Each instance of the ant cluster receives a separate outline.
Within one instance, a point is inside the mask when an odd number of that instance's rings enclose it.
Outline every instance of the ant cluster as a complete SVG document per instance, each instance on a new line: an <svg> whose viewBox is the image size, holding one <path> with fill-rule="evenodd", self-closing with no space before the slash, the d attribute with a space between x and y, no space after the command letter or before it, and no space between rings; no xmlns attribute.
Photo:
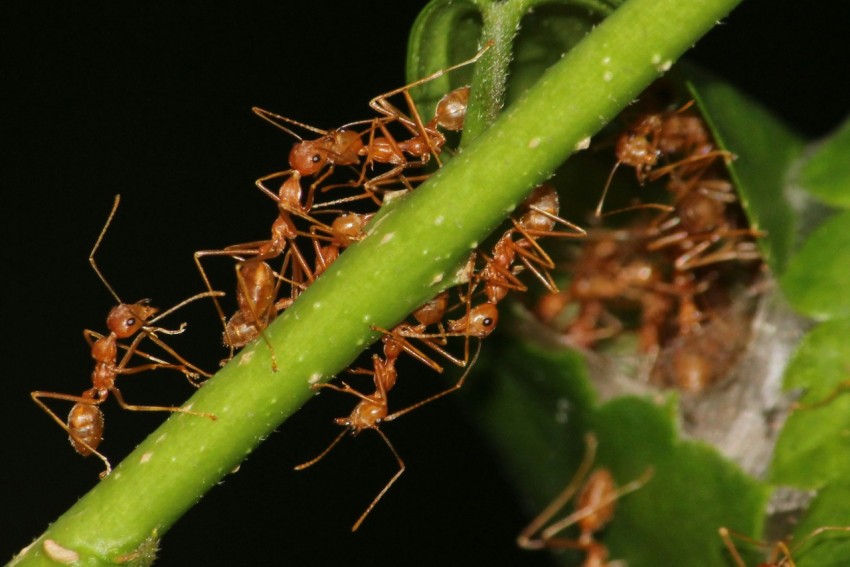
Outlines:
<svg viewBox="0 0 850 567"><path fill-rule="evenodd" d="M184 332L185 324L173 330L153 325L195 299L211 298L223 329L223 343L232 359L236 351L255 340L263 340L270 353L273 372L281 365L265 329L326 271L344 249L367 236L370 221L393 195L414 190L452 150L446 141L462 131L470 87L453 89L440 100L432 117L426 121L416 109L409 90L477 60L489 49L489 44L469 60L372 99L369 104L375 116L325 131L257 107L254 114L297 139L288 155L288 168L265 175L254 184L275 203L276 215L267 239L196 252L193 258L206 290L157 315L147 300L132 304L123 303L100 272L93 258L117 210L119 197L90 255L90 264L118 303L108 317L109 335L85 331L95 362L91 388L79 396L45 391L32 392L32 399L68 433L73 448L83 456L95 455L105 464L104 477L112 467L98 447L103 438L104 422L100 406L111 393L126 410L179 412L215 420L217 416L169 406L128 405L115 384L117 376L167 368L182 372L194 386L211 375L185 360L159 337ZM585 231L560 217L558 195L552 186L542 185L530 195L491 248L479 249L470 255L454 289L444 291L414 311L408 319L390 329L371 327L382 336L380 353L372 354L369 368L353 367L347 373L371 376L374 390L364 393L346 383L313 385L315 390L328 389L351 395L359 400L350 415L335 420L344 430L316 457L296 467L297 471L316 464L346 435L372 429L381 437L398 462L398 469L354 524L354 531L405 470L404 462L380 426L461 388L480 351L480 341L490 335L499 321L499 304L510 291L526 291L519 273L529 271L553 294L558 291L550 272L556 265L537 241L544 237L583 238ZM405 353L440 374L445 361L466 370L453 386L391 413L388 398L398 379L397 360ZM236 308L229 317L205 266L211 257L223 257L234 261ZM45 398L75 403L66 421L44 403ZM138 349L146 338L166 353L159 357ZM130 366L135 357L145 358L145 364ZM293 130L305 130L311 135L302 137ZM471 339L477 339L478 349L472 352ZM404 105L393 104L395 98L404 99Z"/></svg>
<svg viewBox="0 0 850 567"><path fill-rule="evenodd" d="M716 147L704 120L687 104L675 110L643 110L616 139L616 160L596 211L597 220L626 213L637 218L617 227L584 229L560 217L559 195L551 184L539 185L514 213L502 235L471 253L455 289L444 290L391 329L372 327L381 337L380 353L371 354L371 368L353 367L347 373L371 376L374 390L365 393L344 382L312 386L352 395L359 400L349 415L334 420L343 429L317 457L294 467L301 471L321 461L346 435L375 430L397 461L398 468L353 525L355 531L405 470L405 463L380 426L460 389L480 352L481 341L492 333L499 321L499 306L509 292L522 293L530 289L521 276L530 273L544 291L535 304L537 315L564 335L567 343L587 349L614 337L633 324L641 352L658 355L651 380L690 392L700 392L719 378L712 352L730 330L724 314L731 308L735 287L751 281L761 259L754 240L761 233L747 227L725 165L734 156ZM109 461L98 449L104 433L102 406L111 393L123 410L183 413L215 421L217 416L180 407L128 404L115 384L118 376L160 369L177 370L196 388L211 375L185 359L159 337L184 333L185 323L172 330L155 324L196 299L211 298L221 323L230 360L238 349L258 339L266 343L274 372L280 364L265 329L349 247L367 236L371 220L392 196L415 190L452 150L447 139L462 131L470 87L457 88L444 96L427 122L417 111L409 90L480 59L489 45L473 58L370 100L375 116L324 131L257 107L252 110L259 117L297 139L288 156L288 168L256 179L256 187L275 202L276 216L267 239L196 252L193 259L207 289L160 313L148 300L124 304L97 267L94 257L117 211L119 196L89 256L90 264L117 303L107 317L108 334L83 331L95 363L90 388L77 395L45 391L32 391L32 399L66 432L76 453L97 456L105 466L102 477L112 472ZM642 487L652 477L652 469L619 488L607 468L592 470L597 440L590 434L585 458L571 482L519 535L517 544L526 549L567 548L582 551L585 565L607 565L608 549L596 536L613 518L617 499ZM465 370L451 387L391 413L388 398L398 379L397 361L405 354L441 374L445 361ZM670 203L636 203L603 215L603 204L616 171L622 165L633 167L638 186L662 183ZM234 261L236 309L228 317L202 261L220 256ZM558 265L538 241L542 238L580 240L568 265L569 283L560 290ZM73 402L68 419L62 420L44 400ZM743 565L730 536L741 537L724 529L720 533L736 564ZM546 526L575 496L575 512ZM146 338L166 354L157 356L139 349ZM785 556L777 565L790 564L790 550L783 544L776 553ZM573 525L580 533L573 539L559 535ZM304 138L294 132L296 127L317 136ZM401 96L407 111L391 102ZM449 345L462 341L462 353ZM477 349L471 353L471 339L477 339Z"/></svg>
<svg viewBox="0 0 850 567"><path fill-rule="evenodd" d="M615 145L616 160L594 214L595 226L572 252L565 269L569 282L563 291L546 293L535 302L536 316L561 334L564 342L578 348L602 348L627 331L634 331L638 351L655 360L648 380L658 386L676 388L689 393L700 393L722 379L734 354L730 349L742 346L745 326L734 322L745 317L746 308L738 298L746 296L762 266L756 240L762 234L747 225L726 166L735 156L717 147L704 120L689 103L675 110L658 109L657 104L643 101L626 128L617 134ZM642 190L646 196L657 190L660 202L635 202L603 214L603 206L616 172L622 165L635 169L635 184L628 192L633 195ZM616 218L627 222L603 227L601 222Z"/></svg>

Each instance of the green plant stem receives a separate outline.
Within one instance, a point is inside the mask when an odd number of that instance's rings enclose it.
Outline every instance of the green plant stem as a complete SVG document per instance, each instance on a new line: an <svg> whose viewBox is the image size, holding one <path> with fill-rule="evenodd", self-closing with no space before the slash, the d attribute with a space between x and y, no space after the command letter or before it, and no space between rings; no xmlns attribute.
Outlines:
<svg viewBox="0 0 850 567"><path fill-rule="evenodd" d="M327 380L350 364L377 335L369 325L389 328L451 281L453 272L475 246L495 228L534 185L546 179L558 164L585 142L732 8L740 0L629 0L566 56L468 148L375 224L369 237L352 247L267 330L280 370L272 373L269 348L261 341L249 346L197 392L185 407L218 415L217 422L191 415L174 415L154 432L109 475L62 516L13 564L20 565L55 565L45 552L44 540L51 539L77 558L75 565L101 565L132 552L153 536L161 536L183 513L245 458L259 442L314 395L309 384Z"/></svg>

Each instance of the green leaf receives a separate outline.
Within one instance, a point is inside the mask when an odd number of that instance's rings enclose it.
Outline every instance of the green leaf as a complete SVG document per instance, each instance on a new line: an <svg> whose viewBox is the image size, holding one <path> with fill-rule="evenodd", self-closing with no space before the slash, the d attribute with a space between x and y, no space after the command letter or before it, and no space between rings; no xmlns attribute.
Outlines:
<svg viewBox="0 0 850 567"><path fill-rule="evenodd" d="M778 441L771 472L771 482L805 488L821 487L833 479L847 479L850 471L850 395L841 395L819 407L797 410L788 419ZM785 387L789 389L805 388L806 393L801 401L810 404L826 400L838 385L850 379L850 350L846 339L850 331L850 319L823 322L805 336L786 370Z"/></svg>
<svg viewBox="0 0 850 567"><path fill-rule="evenodd" d="M790 303L801 313L819 320L831 319L850 316L850 293L847 293L850 261L850 212L843 212L832 217L812 232L799 251L789 262L786 273L781 276L780 283Z"/></svg>
<svg viewBox="0 0 850 567"><path fill-rule="evenodd" d="M827 138L803 167L800 176L800 182L807 191L825 203L844 208L850 208L850 120L847 120L831 137Z"/></svg>
<svg viewBox="0 0 850 567"><path fill-rule="evenodd" d="M791 207L784 195L785 179L789 167L799 155L802 148L801 140L761 106L719 79L693 67L688 67L688 74L693 80L692 92L720 147L735 154L737 158L728 167L752 228L767 232L763 238L758 239L761 250L774 273L782 275L794 243L795 222Z"/></svg>
<svg viewBox="0 0 850 567"><path fill-rule="evenodd" d="M512 339L508 342L502 337L497 339L507 343L484 351L478 372L484 375L473 378L475 385L463 392L465 399L470 403L479 423L500 447L511 447L505 461L509 474L523 487L536 509L552 498L566 483L584 453L583 434L589 427L590 411L595 402L596 395L588 380L584 362L578 353L561 349L548 349Z"/></svg>
<svg viewBox="0 0 850 567"><path fill-rule="evenodd" d="M477 71L470 68L461 69L418 86L411 93L424 116L431 116L439 99L451 90L464 85L471 85L470 102L463 134L464 146L488 127L509 102L518 98L540 77L547 68L556 62L606 16L612 13L623 0L569 0L540 2L536 0L433 0L422 11L414 24L409 41L407 75L410 82L445 68L456 61L468 58L487 41L491 46ZM510 92L506 91L510 75Z"/></svg>
<svg viewBox="0 0 850 567"><path fill-rule="evenodd" d="M674 404L633 397L617 398L597 408L592 386L580 354L567 350L516 344L502 348L491 364L487 377L479 377L476 414L530 501L533 512L541 510L569 482L584 453L583 434L592 430L600 441L596 464L609 468L620 486L638 478L651 466L655 476L641 488L618 501L615 518L599 538L610 550L612 559L623 559L633 566L682 565L726 565L717 527L726 525L742 533L758 533L768 489L720 457L715 450L703 444L680 440L674 424L677 418ZM556 517L564 517L571 509Z"/></svg>
<svg viewBox="0 0 850 567"><path fill-rule="evenodd" d="M846 480L830 485L821 490L811 504L804 518L794 531L794 537L790 546L791 552L798 567L845 567L850 557L850 531L827 530L816 533L814 531L825 526L848 526L848 509L850 509L850 484Z"/></svg>

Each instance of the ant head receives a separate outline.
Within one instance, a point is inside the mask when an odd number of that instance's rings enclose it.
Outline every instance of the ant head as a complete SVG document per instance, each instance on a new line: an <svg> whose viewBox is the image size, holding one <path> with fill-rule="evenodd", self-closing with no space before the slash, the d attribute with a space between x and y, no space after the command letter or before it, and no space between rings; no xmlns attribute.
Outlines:
<svg viewBox="0 0 850 567"><path fill-rule="evenodd" d="M330 161L330 153L327 147L330 141L326 136L315 140L305 140L294 144L289 156L289 162L292 168L297 171L302 175L312 175L318 172L326 166Z"/></svg>
<svg viewBox="0 0 850 567"><path fill-rule="evenodd" d="M498 323L499 314L498 309L494 303L486 302L473 308L469 313L468 318L459 320L456 323L450 330L454 332L461 332L473 337L484 338L490 335L496 327Z"/></svg>
<svg viewBox="0 0 850 567"><path fill-rule="evenodd" d="M143 300L133 304L120 304L112 309L107 318L107 328L119 338L128 338L137 332L145 323L149 319L159 310L148 305L149 300Z"/></svg>

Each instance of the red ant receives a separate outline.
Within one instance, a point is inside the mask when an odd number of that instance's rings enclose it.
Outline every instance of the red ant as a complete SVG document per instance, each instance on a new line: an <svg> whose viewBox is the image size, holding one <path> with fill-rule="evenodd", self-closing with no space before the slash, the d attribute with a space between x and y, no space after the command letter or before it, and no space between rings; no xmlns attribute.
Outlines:
<svg viewBox="0 0 850 567"><path fill-rule="evenodd" d="M751 229L737 229L729 218L729 206L737 202L731 185L727 180L706 178L705 171L690 178L683 179L675 175L671 177L668 187L674 197L674 206L669 219L659 225L657 230L660 236L646 246L651 251L674 247L679 251L674 261L675 269L682 271L727 261L740 261L761 260L761 255L755 243L741 238L747 236L754 237L763 236L761 232Z"/></svg>
<svg viewBox="0 0 850 567"><path fill-rule="evenodd" d="M385 433L380 428L381 424L398 418L424 405L432 402L461 388L480 351L480 347L473 358L472 362L455 385L443 391L428 397L408 407L390 414L388 407L388 393L394 386L397 380L397 372L394 364L402 351L391 345L388 349L385 345L385 360L375 353L372 358L374 371L353 371L357 373L372 373L376 392L368 395L361 393L344 382L339 386L331 384L317 384L313 386L314 390L325 388L353 395L361 400L349 416L335 419L335 423L345 428L318 456L306 462L296 466L294 470L303 470L317 463L331 451L348 432L354 437L365 430L373 430L381 437L397 461L399 468L376 496L357 520L352 527L352 531L356 531L375 506L406 469L405 464Z"/></svg>
<svg viewBox="0 0 850 567"><path fill-rule="evenodd" d="M111 472L111 466L106 457L96 450L103 438L104 424L103 414L99 407L112 393L122 409L133 411L161 411L176 412L217 419L214 414L197 412L182 408L167 406L133 405L126 403L119 389L114 385L118 375L135 374L148 370L168 368L180 371L197 387L192 380L199 375L212 376L188 362L157 337L157 333L168 334L178 334L184 332L185 324L175 331L151 325L186 305L200 298L222 296L221 292L210 291L195 295L160 313L145 300L132 304L124 304L97 267L94 256L117 210L121 195L117 195L111 212L89 256L89 261L95 272L118 303L110 312L107 318L108 335L103 335L87 329L83 333L96 364L92 375L92 388L85 391L79 396L46 391L31 391L31 398L55 421L68 433L72 446L82 456L96 455L106 466L101 478ZM179 363L169 363L137 349L143 338L148 338L176 359ZM43 398L75 402L65 423L43 402ZM150 363L132 367L127 366L134 354L147 359ZM117 341L135 336L130 345L126 346ZM118 361L118 348L126 350L124 356Z"/></svg>
<svg viewBox="0 0 850 567"><path fill-rule="evenodd" d="M207 288L211 290L212 286L201 262L201 258L208 256L231 256L239 261L236 267L238 312L227 321L220 303L214 298L214 304L224 327L224 344L230 348L231 359L234 350L261 336L272 354L272 368L278 370L273 347L263 331L276 315L291 304L303 288L316 278L295 242L297 237L305 234L298 231L288 211L279 206L277 217L271 227L271 237L267 240L250 242L226 247L220 250L206 250L194 252L195 264ZM291 284L291 298L275 301L280 285L284 281ZM275 274L266 260L284 256L281 274ZM288 280L283 274L291 262L292 278ZM247 261L244 256L252 256Z"/></svg>
<svg viewBox="0 0 850 567"><path fill-rule="evenodd" d="M524 201L521 206L519 219L511 218L513 227L506 231L496 243L492 251L492 258L481 254L487 263L477 277L477 282L483 282L489 303L497 303L511 290L526 291L527 287L516 276L512 267L516 258L551 292L559 291L549 272L556 265L536 240L541 237L582 238L586 236L585 230L559 216L559 201L557 192L551 185L543 184L536 188ZM569 228L569 232L555 230L556 224L560 224ZM512 238L517 234L521 236L517 241Z"/></svg>
<svg viewBox="0 0 850 567"><path fill-rule="evenodd" d="M432 154L440 166L439 154L446 141L445 136L438 130L438 126L449 131L458 131L462 130L469 98L469 87L465 86L454 89L442 97L436 106L434 116L428 123L424 123L410 94L410 90L419 85L433 81L455 70L476 63L494 44L489 42L468 60L438 71L418 80L373 98L369 103L371 108L391 121L399 123L412 134L412 138L397 142L387 130L384 121L376 121L372 123L381 130L383 137L376 138L372 129L369 144L360 152L368 157L360 181L365 174L365 168L373 161L395 165L393 169L370 181L372 182L395 176L406 168L414 166L422 166L428 163ZM402 95L411 116L406 115L388 100L395 95ZM404 154L417 158L418 162L408 162Z"/></svg>
<svg viewBox="0 0 850 567"><path fill-rule="evenodd" d="M781 540L773 544L768 561L759 563L759 567L795 567L795 562L792 555L792 550L796 551L812 539L826 532L850 532L850 527L832 526L824 526L814 530L807 535L795 546L791 546L789 542ZM725 527L720 527L718 532L737 567L747 567L732 539L734 538L759 547L771 547L771 544L753 539L745 535L733 532Z"/></svg>
<svg viewBox="0 0 850 567"><path fill-rule="evenodd" d="M453 70L475 62L489 49L490 43L471 59L374 98L369 105L383 117L348 124L338 129L325 131L255 107L255 114L299 139L288 156L291 169L270 174L257 180L257 187L275 199L275 194L265 186L265 182L275 178L287 176L287 181L294 185L301 176L315 175L328 168L310 187L303 209L300 204L301 192L290 189L289 195L298 195L298 203L293 199L281 203L293 212L304 214L311 208L315 190L332 172L336 165L359 165L364 157L358 180L341 186L364 186L366 196L381 204L374 196L375 189L387 182L397 178L404 169L425 166L433 153L439 163L439 155L446 137L438 130L438 126L455 131L461 129L468 98L468 87L462 87L446 95L438 104L434 119L424 124L409 94L409 88L434 80ZM412 134L411 138L399 141L386 129L390 122L397 122ZM403 94L413 117L408 117L389 102L388 98L398 94ZM284 124L295 125L316 133L321 136L314 140L303 140ZM388 164L391 169L371 179L366 180L366 170L374 163ZM369 129L359 132L350 128L360 124L369 124ZM354 197L331 202L336 203L362 197ZM365 143L363 137L368 131L368 138ZM410 156L416 160L412 162L405 156Z"/></svg>
<svg viewBox="0 0 850 567"><path fill-rule="evenodd" d="M311 238L313 242L315 254L315 268L313 272L314 277L318 277L322 273L337 259L342 249L347 247L364 237L366 226L374 215L373 213L366 214L346 213L336 217L328 228L317 226L311 227ZM327 232L330 236L320 235L318 231ZM323 245L318 243L323 240L327 240L329 244Z"/></svg>
<svg viewBox="0 0 850 567"><path fill-rule="evenodd" d="M580 255L572 268L573 276L568 291L544 295L536 308L543 321L551 322L559 318L569 304L576 301L579 310L567 327L566 334L571 342L577 346L588 347L600 340L612 337L623 329L620 319L609 311L609 306L624 308L639 307L641 318L639 335L641 351L649 352L656 348L659 340L659 330L672 306L669 285L663 282L664 275L654 258L640 254L643 242L632 230L592 232L580 250Z"/></svg>
<svg viewBox="0 0 850 567"><path fill-rule="evenodd" d="M537 242L537 238L544 236L580 237L586 235L582 229L558 217L559 207L557 193L550 185L540 185L523 203L519 220L511 219L514 226L503 234L494 247L492 258L482 254L486 266L477 274L469 274L469 289L465 301L468 310L464 316L456 320L452 320L436 334L425 333L427 325L441 322L447 306L447 298L441 298L440 302L427 304L413 313L419 321L418 325L402 324L391 331L373 327L385 334L385 342L390 339L398 341L404 350L438 372L442 372L442 367L426 355L411 345L407 339L414 338L423 340L425 344L458 366L464 367L469 357L469 337L483 339L493 331L498 321L498 304L512 288L523 292L527 289L515 275L512 265L517 257L546 284L554 286L554 282L542 274L541 270L554 268L554 264ZM459 359L440 347L451 336L462 336L466 339L463 359ZM472 308L471 304L473 290L479 283L483 283L487 301ZM566 233L553 230L557 222L572 228L575 233ZM520 240L513 240L514 234L521 234Z"/></svg>
<svg viewBox="0 0 850 567"><path fill-rule="evenodd" d="M449 298L447 291L442 292L415 310L412 315L417 320L417 324L401 323L390 331L373 325L372 330L382 332L385 352L389 344L400 352L406 352L439 373L444 370L439 364L412 344L409 339L416 339L457 366L466 367L469 357L469 338L483 339L490 335L498 324L499 314L496 301L488 301L475 306L471 305L474 278L470 275L468 280L469 288L463 302L466 308L465 314L458 319L450 320L444 325L442 321L448 309ZM453 355L444 348L449 337L464 337L464 354L462 359ZM437 325L439 333L428 333L427 328L432 325ZM471 271L474 264L474 256L465 268Z"/></svg>
<svg viewBox="0 0 850 567"><path fill-rule="evenodd" d="M517 538L517 544L522 548L532 550L547 548L552 549L578 549L585 553L584 567L602 566L607 565L608 551L606 547L594 538L594 534L600 531L613 519L616 501L623 496L644 486L653 476L653 468L648 468L641 477L618 488L608 469L601 468L590 473L598 444L594 434L587 434L585 439L587 448L584 458L573 478L557 497L521 531ZM549 521L577 494L575 504L576 511L562 519L544 528ZM568 527L578 523L580 534L578 539L568 539L557 535Z"/></svg>
<svg viewBox="0 0 850 567"><path fill-rule="evenodd" d="M709 166L716 158L721 157L728 162L733 156L730 152L715 149L706 125L700 117L686 112L693 104L692 100L675 111L649 112L642 115L618 137L615 151L617 160L609 176L596 210L596 216L600 217L603 204L614 175L621 164L634 167L639 184L643 185L646 180L653 181L677 169L682 172L703 169ZM680 155L685 156L678 160L656 169L660 159Z"/></svg>

